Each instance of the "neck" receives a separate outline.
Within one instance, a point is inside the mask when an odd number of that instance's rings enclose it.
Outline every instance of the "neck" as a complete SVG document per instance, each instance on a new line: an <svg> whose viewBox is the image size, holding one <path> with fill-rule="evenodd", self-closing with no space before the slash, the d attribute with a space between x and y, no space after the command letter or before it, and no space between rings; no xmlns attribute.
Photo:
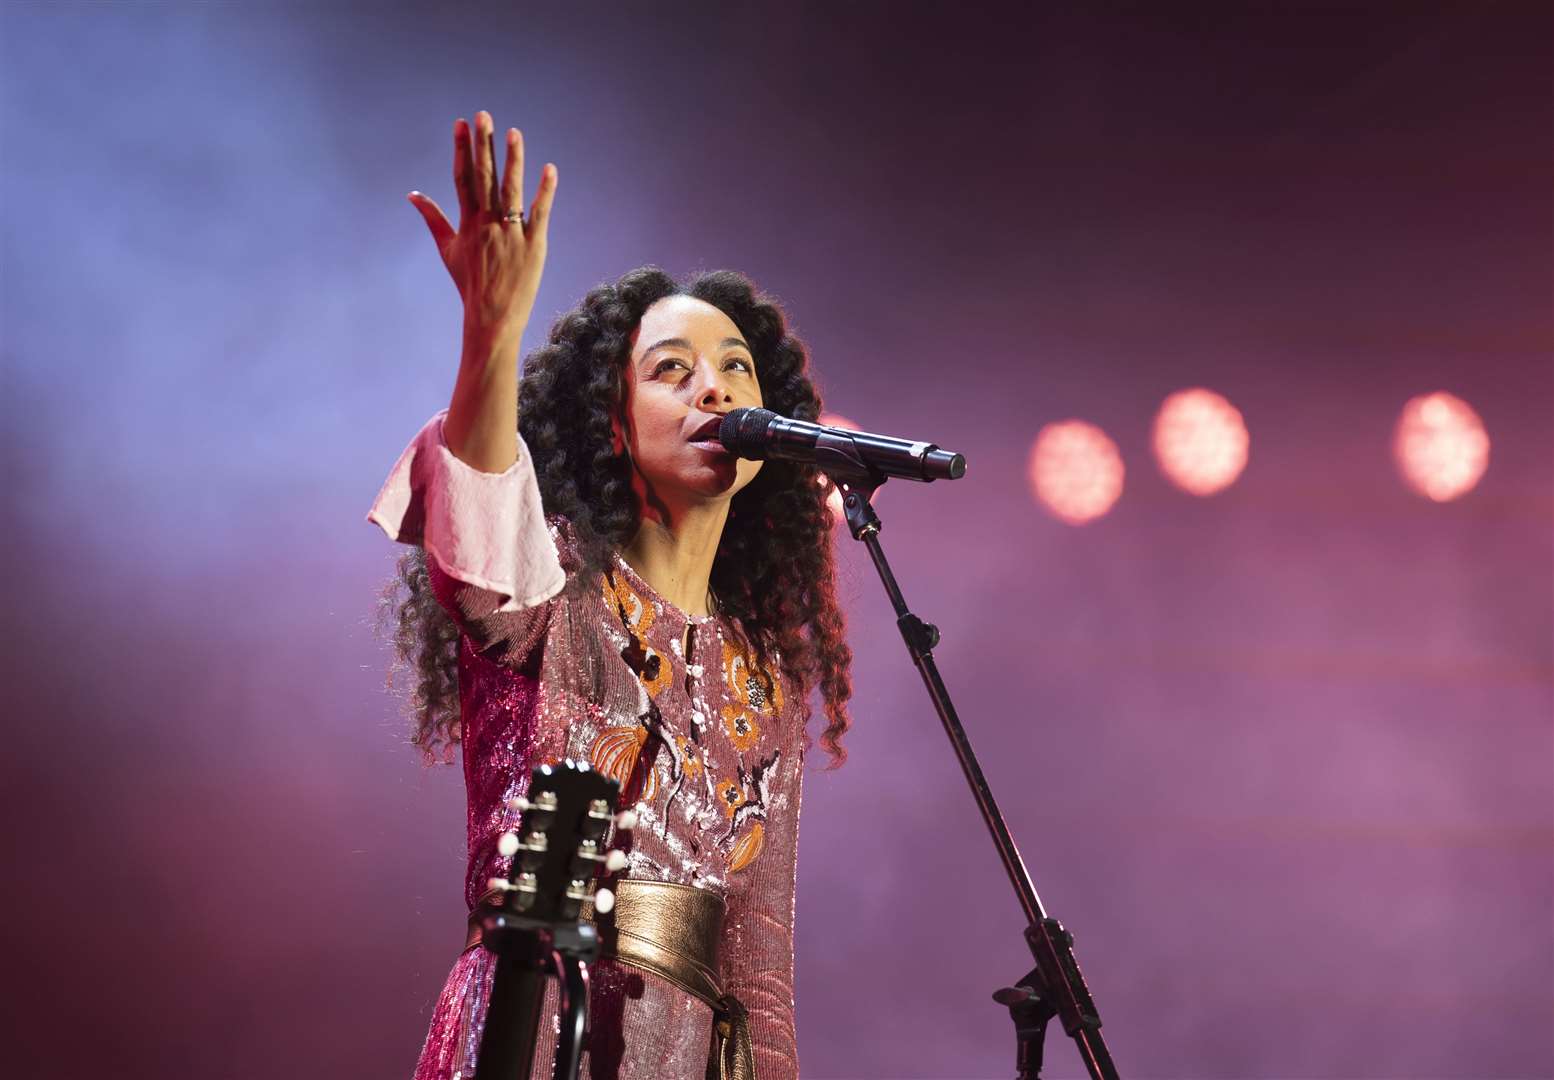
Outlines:
<svg viewBox="0 0 1554 1080"><path fill-rule="evenodd" d="M710 575L729 508L728 499L689 508L677 515L663 515L650 510L645 512L636 534L621 554L629 566L664 599L689 615L700 616L710 614L709 595Z"/></svg>

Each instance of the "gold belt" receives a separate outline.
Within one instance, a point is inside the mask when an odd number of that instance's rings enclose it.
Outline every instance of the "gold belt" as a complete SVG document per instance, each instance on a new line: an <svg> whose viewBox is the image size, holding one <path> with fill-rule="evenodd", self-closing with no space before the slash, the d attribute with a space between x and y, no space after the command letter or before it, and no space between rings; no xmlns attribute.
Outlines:
<svg viewBox="0 0 1554 1080"><path fill-rule="evenodd" d="M722 897L703 889L663 882L626 879L615 882L616 905L608 915L596 916L590 902L585 904L581 918L598 926L602 955L659 976L710 1006L715 1017L706 1073L707 1080L755 1080L754 1055L747 1010L735 996L724 992L720 981L719 948L725 905ZM465 951L481 941L480 915L502 895L494 890L482 896L470 919Z"/></svg>

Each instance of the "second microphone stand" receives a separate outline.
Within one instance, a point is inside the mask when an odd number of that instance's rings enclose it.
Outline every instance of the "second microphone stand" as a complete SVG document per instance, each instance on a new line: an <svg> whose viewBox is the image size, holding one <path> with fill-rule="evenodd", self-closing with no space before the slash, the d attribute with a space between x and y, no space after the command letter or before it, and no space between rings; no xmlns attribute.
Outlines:
<svg viewBox="0 0 1554 1080"><path fill-rule="evenodd" d="M897 616L897 625L947 734L1027 920L1024 936L1036 964L1017 984L996 991L993 1000L1008 1007L1016 1027L1018 1080L1040 1080L1046 1025L1055 1016L1074 1041L1092 1080L1118 1080L1118 1074L1101 1033L1101 1021L1072 950L1073 937L1044 909L939 674L931 652L939 641L939 631L909 610L878 540L881 524L871 499L886 478L866 465L849 440L822 435L816 446L815 461L842 493L845 516L853 538L865 544Z"/></svg>

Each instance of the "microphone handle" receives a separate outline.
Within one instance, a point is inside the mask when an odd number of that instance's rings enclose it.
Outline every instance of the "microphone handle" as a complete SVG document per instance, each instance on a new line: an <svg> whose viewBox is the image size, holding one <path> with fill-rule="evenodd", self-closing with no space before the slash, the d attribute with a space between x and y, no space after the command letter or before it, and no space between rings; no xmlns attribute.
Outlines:
<svg viewBox="0 0 1554 1080"><path fill-rule="evenodd" d="M765 456L816 464L824 468L839 460L885 475L925 482L958 478L965 473L964 456L939 449L935 444L831 427L776 415L766 426L764 441Z"/></svg>

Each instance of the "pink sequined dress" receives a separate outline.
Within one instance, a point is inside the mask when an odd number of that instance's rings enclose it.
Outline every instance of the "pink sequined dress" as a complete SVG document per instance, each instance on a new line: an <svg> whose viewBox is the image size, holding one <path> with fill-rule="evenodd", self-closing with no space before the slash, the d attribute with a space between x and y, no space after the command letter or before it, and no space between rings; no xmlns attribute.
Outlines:
<svg viewBox="0 0 1554 1080"><path fill-rule="evenodd" d="M727 900L722 949L724 987L748 1008L759 1080L797 1077L793 995L793 933L796 851L804 744L802 703L791 685L761 677L737 632L718 616L692 617L663 600L620 558L603 578L581 581L565 520L546 518L527 447L505 474L478 473L446 449L439 412L401 455L368 516L394 540L424 546L435 596L460 627L459 681L468 818L467 902L472 908L491 877L507 872L496 839L518 821L507 800L524 792L533 765L568 758L589 761L636 796L641 824L632 834L626 877L672 882L713 891ZM603 959L592 969L590 1048L580 1074L588 1078L672 1080L704 1076L713 1020L709 1006L652 973ZM457 957L433 1014L414 1080L467 1080L472 1077L494 963L492 955L477 945ZM543 1022L533 1077L548 1077L555 1035L554 1021ZM555 1016L554 984L543 1015ZM449 926L449 941L460 940L464 927Z"/></svg>

